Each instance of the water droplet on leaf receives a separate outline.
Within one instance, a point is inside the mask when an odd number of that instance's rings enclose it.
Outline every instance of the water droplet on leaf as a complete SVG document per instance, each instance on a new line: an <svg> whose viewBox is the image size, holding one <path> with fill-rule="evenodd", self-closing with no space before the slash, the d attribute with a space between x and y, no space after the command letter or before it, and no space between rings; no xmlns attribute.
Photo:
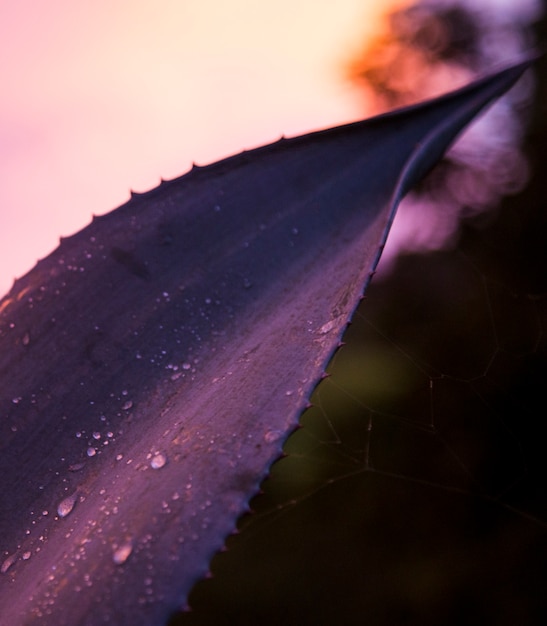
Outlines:
<svg viewBox="0 0 547 626"><path fill-rule="evenodd" d="M268 443L274 443L274 442L279 440L283 437L284 433L282 431L276 430L270 430L272 431L267 431L264 436L264 440Z"/></svg>
<svg viewBox="0 0 547 626"><path fill-rule="evenodd" d="M133 550L133 545L131 541L127 541L118 547L113 553L112 557L113 561L116 565L120 565L126 562Z"/></svg>
<svg viewBox="0 0 547 626"><path fill-rule="evenodd" d="M0 573L4 574L5 573L7 572L16 561L17 560L17 556L16 554L12 554L5 559L0 567Z"/></svg>
<svg viewBox="0 0 547 626"><path fill-rule="evenodd" d="M77 501L78 495L76 491L73 494L67 497L60 502L57 508L57 512L59 517L63 518L69 515L72 511Z"/></svg>
<svg viewBox="0 0 547 626"><path fill-rule="evenodd" d="M159 469L163 467L167 462L167 458L165 454L163 453L156 453L152 458L150 462L150 466L154 469Z"/></svg>

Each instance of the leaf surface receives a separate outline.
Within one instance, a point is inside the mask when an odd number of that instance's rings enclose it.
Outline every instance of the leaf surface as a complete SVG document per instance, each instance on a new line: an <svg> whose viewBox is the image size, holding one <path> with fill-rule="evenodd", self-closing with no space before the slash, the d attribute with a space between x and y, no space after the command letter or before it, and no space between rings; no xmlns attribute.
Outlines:
<svg viewBox="0 0 547 626"><path fill-rule="evenodd" d="M440 157L459 132L478 112L512 85L530 63L525 61L450 95L388 115L279 142L192 171L132 200L70 237L17 283L0 303L0 471L2 476L0 605L5 624L157 624L182 605L194 582L206 573L211 557L222 545L290 434L332 355L375 268L400 198Z"/></svg>

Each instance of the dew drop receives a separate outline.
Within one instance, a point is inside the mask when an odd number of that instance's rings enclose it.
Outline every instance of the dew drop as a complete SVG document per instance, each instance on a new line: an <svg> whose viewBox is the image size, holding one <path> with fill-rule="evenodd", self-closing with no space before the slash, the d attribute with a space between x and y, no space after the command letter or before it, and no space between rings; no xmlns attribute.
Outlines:
<svg viewBox="0 0 547 626"><path fill-rule="evenodd" d="M73 494L67 497L60 502L57 508L57 512L59 517L63 518L69 515L72 511L77 501L78 495L76 491Z"/></svg>
<svg viewBox="0 0 547 626"><path fill-rule="evenodd" d="M282 431L276 430L270 430L272 431L267 431L264 436L264 440L268 443L273 443L279 440L283 437L284 433Z"/></svg>
<svg viewBox="0 0 547 626"><path fill-rule="evenodd" d="M17 554L12 554L5 559L0 567L0 573L4 574L5 573L9 570L16 561L17 559Z"/></svg>
<svg viewBox="0 0 547 626"><path fill-rule="evenodd" d="M324 334L328 333L336 327L337 323L337 318L336 320L332 320L324 324L318 331L319 334Z"/></svg>
<svg viewBox="0 0 547 626"><path fill-rule="evenodd" d="M116 565L120 565L126 562L133 550L133 545L131 541L127 541L118 547L113 553L112 557L113 561Z"/></svg>
<svg viewBox="0 0 547 626"><path fill-rule="evenodd" d="M165 454L163 453L156 453L152 458L150 462L150 466L154 469L159 469L163 467L164 467L167 462L167 458Z"/></svg>
<svg viewBox="0 0 547 626"><path fill-rule="evenodd" d="M97 451L96 450L94 447L88 447L87 452L87 456L91 457L95 456Z"/></svg>
<svg viewBox="0 0 547 626"><path fill-rule="evenodd" d="M21 560L29 560L31 557L31 552L29 551L27 551L23 553L21 558L23 559Z"/></svg>
<svg viewBox="0 0 547 626"><path fill-rule="evenodd" d="M128 410L132 408L133 404L134 403L130 400L129 400L125 402L122 407L123 410Z"/></svg>

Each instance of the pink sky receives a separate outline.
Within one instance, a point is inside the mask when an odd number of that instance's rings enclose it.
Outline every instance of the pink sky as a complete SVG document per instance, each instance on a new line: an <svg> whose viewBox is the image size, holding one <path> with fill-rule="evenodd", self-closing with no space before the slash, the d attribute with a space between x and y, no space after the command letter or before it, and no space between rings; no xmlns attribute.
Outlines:
<svg viewBox="0 0 547 626"><path fill-rule="evenodd" d="M236 152L275 140L282 134L293 135L363 117L362 99L343 75L345 64L377 25L378 16L390 3L363 0L279 0L275 3L259 3L252 0L153 0L115 0L91 2L21 0L0 6L0 77L2 88L0 103L0 296L9 291L13 278L22 275L57 246L59 236L71 235L89 223L92 214L106 213L127 200L130 189L143 191L158 185L160 178L172 178L187 171L192 161L205 164Z"/></svg>

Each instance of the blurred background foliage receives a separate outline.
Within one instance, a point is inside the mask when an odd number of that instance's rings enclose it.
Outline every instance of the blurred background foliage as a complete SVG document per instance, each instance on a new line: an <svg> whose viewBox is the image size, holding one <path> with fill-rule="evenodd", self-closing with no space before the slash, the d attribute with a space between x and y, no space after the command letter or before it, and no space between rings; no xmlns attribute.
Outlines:
<svg viewBox="0 0 547 626"><path fill-rule="evenodd" d="M330 376L319 385L297 431L284 446L287 456L274 465L268 478L224 551L212 560L212 577L198 584L190 596L191 612L173 616L172 625L358 624L383 625L494 624L547 624L547 461L542 436L547 407L545 388L547 357L547 176L547 63L542 59L535 68L535 92L530 81L503 103L495 125L492 121L467 144L453 151L405 205L405 220L415 225L410 234L430 229L428 215L452 211L443 238L408 240L374 280L329 369ZM537 19L528 27L513 18L504 24L469 4L418 3L391 16L385 32L350 64L350 75L363 82L378 111L414 101L457 86L499 61L500 50L509 59L545 40L545 19Z"/></svg>

